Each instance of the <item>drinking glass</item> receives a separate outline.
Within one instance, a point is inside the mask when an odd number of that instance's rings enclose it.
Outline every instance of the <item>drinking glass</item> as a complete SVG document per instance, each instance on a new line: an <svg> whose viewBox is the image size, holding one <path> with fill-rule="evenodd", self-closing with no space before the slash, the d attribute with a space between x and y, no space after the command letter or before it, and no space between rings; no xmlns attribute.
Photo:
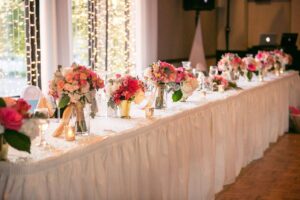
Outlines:
<svg viewBox="0 0 300 200"><path fill-rule="evenodd" d="M189 61L182 61L182 64L183 68L187 69L187 70L191 69L191 62Z"/></svg>
<svg viewBox="0 0 300 200"><path fill-rule="evenodd" d="M34 115L38 120L39 135L40 139L39 144L38 142L37 146L42 147L47 147L48 145L46 141L45 140L45 132L48 128L49 124L49 113L47 108L38 108L34 110Z"/></svg>
<svg viewBox="0 0 300 200"><path fill-rule="evenodd" d="M218 75L218 67L216 66L210 66L209 71L209 76L212 77L216 75Z"/></svg>

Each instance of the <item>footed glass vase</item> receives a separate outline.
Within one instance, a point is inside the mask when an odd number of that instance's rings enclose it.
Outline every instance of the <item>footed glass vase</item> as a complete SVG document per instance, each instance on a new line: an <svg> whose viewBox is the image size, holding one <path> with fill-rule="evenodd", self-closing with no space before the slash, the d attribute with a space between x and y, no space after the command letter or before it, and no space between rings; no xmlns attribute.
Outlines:
<svg viewBox="0 0 300 200"><path fill-rule="evenodd" d="M7 160L8 150L8 144L5 140L3 135L0 135L0 161L5 161Z"/></svg>
<svg viewBox="0 0 300 200"><path fill-rule="evenodd" d="M131 101L127 100L122 100L119 106L120 112L121 119L122 118L129 119L131 118L130 115Z"/></svg>
<svg viewBox="0 0 300 200"><path fill-rule="evenodd" d="M84 104L79 102L78 101L75 105L76 121L75 125L76 129L76 133L79 134L84 134L88 132L88 131L85 118L84 111Z"/></svg>
<svg viewBox="0 0 300 200"><path fill-rule="evenodd" d="M157 86L156 91L157 89L156 93L155 102L155 108L157 109L161 109L166 108L167 104L166 103L166 91L167 93L166 84L164 83L159 83Z"/></svg>

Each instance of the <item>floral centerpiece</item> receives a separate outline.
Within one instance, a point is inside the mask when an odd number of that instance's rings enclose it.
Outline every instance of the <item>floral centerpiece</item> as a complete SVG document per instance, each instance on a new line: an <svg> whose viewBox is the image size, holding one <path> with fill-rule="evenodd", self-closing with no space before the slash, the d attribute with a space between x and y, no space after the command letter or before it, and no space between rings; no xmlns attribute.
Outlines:
<svg viewBox="0 0 300 200"><path fill-rule="evenodd" d="M262 70L268 70L272 69L273 66L275 61L273 55L272 57L272 53L268 51L259 51L256 55L255 57L256 61L260 62Z"/></svg>
<svg viewBox="0 0 300 200"><path fill-rule="evenodd" d="M100 89L104 87L104 81L92 70L84 66L74 64L69 68L65 68L60 77L56 75L50 83L49 94L55 98L59 98L59 107L63 108L67 106L74 106L76 113L76 126L78 132L86 132L87 130L83 113L83 109L86 103L92 104L92 111L91 115L94 116L95 112L97 111L95 99L96 90Z"/></svg>
<svg viewBox="0 0 300 200"><path fill-rule="evenodd" d="M245 74L248 80L251 81L251 80L253 76L253 74L259 75L258 74L258 72L261 65L255 60L253 56L247 56L242 59L246 67L246 71Z"/></svg>
<svg viewBox="0 0 300 200"><path fill-rule="evenodd" d="M23 151L30 153L30 149L31 143L29 136L23 131L23 126L26 122L24 120L29 118L29 111L31 107L25 100L21 99L16 100L9 98L0 98L0 160L7 160L8 145L18 150Z"/></svg>
<svg viewBox="0 0 300 200"><path fill-rule="evenodd" d="M178 67L180 68L176 68L176 73L177 73L175 82L173 83L169 83L171 84L171 88L173 91L172 99L175 103L176 102L180 100L185 102L187 98L192 95L195 90L199 87L199 84L197 79L193 74L189 72L184 68L182 67Z"/></svg>
<svg viewBox="0 0 300 200"><path fill-rule="evenodd" d="M272 52L272 53L274 60L274 68L282 73L285 69L286 65L288 65L290 62L290 58L289 54L286 54L283 50L279 50L277 49Z"/></svg>
<svg viewBox="0 0 300 200"><path fill-rule="evenodd" d="M227 53L223 55L222 56L222 57L218 63L218 69L224 73L228 73L228 78L230 78L232 80L237 80L238 78L238 74L244 70L245 68L245 66L242 59L236 54L231 53Z"/></svg>
<svg viewBox="0 0 300 200"><path fill-rule="evenodd" d="M173 65L166 62L163 62L159 61L155 63L154 63L148 67L145 71L144 76L146 80L148 80L153 83L156 87L157 95L156 94L155 104L155 108L157 109L161 109L166 107L166 101L164 97L164 95L166 92L167 87L166 89L168 83L175 82L176 78L176 69Z"/></svg>
<svg viewBox="0 0 300 200"><path fill-rule="evenodd" d="M144 93L144 86L143 82L134 77L133 77L129 75L122 76L118 74L117 74L115 79L110 79L107 84L105 89L106 93L109 97L108 106L113 107L119 106L122 118L130 118L130 108L131 102L135 100L139 93Z"/></svg>
<svg viewBox="0 0 300 200"><path fill-rule="evenodd" d="M220 92L220 88L222 88L221 91L224 90L230 89L231 88L235 88L235 89L239 88L236 83L228 80L224 77L220 75L216 75L214 76L213 76L211 80L213 88L214 91L218 91L219 90Z"/></svg>

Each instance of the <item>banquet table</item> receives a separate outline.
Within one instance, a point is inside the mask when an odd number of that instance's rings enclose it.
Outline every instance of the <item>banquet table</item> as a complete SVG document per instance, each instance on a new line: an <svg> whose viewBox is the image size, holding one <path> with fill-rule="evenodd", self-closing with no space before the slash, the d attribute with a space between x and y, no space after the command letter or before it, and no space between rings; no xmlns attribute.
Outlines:
<svg viewBox="0 0 300 200"><path fill-rule="evenodd" d="M270 74L262 83L255 79L250 82L242 80L237 83L242 89L226 91L222 93L212 92L205 95L199 91L195 92L186 102L168 103L168 108L161 110L155 110L154 117L150 119L144 117L143 111L137 107L132 110L131 119L109 118L102 116L98 116L90 121L90 129L92 134L88 136L78 136L75 142L68 142L62 138L55 138L50 135L57 126L57 122L52 122L46 134L46 139L51 148L46 150L36 146L33 141L31 154L24 153L9 149L9 162L0 162L0 199L144 199L201 199L205 200L214 199L215 194L222 190L223 186L234 182L242 168L254 160L262 157L269 144L277 141L278 137L288 130L289 120L288 105L299 105L299 97L296 91L300 84L298 72L290 71L278 77Z"/></svg>

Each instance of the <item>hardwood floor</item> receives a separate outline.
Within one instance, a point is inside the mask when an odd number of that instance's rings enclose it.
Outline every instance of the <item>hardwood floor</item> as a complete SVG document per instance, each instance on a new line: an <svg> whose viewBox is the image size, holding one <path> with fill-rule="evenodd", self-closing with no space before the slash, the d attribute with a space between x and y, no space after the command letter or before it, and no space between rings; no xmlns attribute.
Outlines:
<svg viewBox="0 0 300 200"><path fill-rule="evenodd" d="M252 162L244 169L242 171L236 182L225 187L223 191L216 195L216 200L296 200L300 199L300 134L286 134L279 139L278 143L274 144L266 151L264 156L262 159Z"/></svg>

